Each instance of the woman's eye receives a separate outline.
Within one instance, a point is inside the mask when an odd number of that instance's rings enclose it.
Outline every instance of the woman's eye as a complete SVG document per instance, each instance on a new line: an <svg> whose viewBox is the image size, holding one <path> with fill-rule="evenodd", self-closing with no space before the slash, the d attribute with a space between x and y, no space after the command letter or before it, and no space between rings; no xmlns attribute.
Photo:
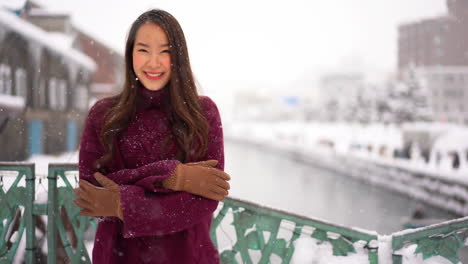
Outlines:
<svg viewBox="0 0 468 264"><path fill-rule="evenodd" d="M138 52L147 52L147 50L143 49L139 49Z"/></svg>
<svg viewBox="0 0 468 264"><path fill-rule="evenodd" d="M170 50L166 49L168 50L163 50L162 53L170 53Z"/></svg>

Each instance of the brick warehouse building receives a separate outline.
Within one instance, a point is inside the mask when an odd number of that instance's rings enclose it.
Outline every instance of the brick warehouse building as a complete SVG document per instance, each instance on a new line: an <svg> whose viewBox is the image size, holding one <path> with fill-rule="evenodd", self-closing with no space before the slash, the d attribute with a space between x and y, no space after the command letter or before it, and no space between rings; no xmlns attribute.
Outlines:
<svg viewBox="0 0 468 264"><path fill-rule="evenodd" d="M468 124L468 106L464 106L468 100L468 0L446 0L448 14L442 16L405 24L399 26L398 51L398 69L403 80L410 78L416 78L419 83L425 87L434 121L460 123Z"/></svg>

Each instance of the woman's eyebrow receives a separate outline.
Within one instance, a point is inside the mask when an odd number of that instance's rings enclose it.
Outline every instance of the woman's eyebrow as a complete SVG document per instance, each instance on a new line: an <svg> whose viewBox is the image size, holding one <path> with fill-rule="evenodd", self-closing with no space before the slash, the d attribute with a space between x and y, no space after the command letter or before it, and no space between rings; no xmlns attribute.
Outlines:
<svg viewBox="0 0 468 264"><path fill-rule="evenodd" d="M139 42L134 45L137 46L149 47L149 45L141 42ZM161 49L163 47L170 47L170 44L164 44L160 45Z"/></svg>
<svg viewBox="0 0 468 264"><path fill-rule="evenodd" d="M139 46L137 45L141 46L148 47L150 46L146 44L141 42L139 42L134 45Z"/></svg>

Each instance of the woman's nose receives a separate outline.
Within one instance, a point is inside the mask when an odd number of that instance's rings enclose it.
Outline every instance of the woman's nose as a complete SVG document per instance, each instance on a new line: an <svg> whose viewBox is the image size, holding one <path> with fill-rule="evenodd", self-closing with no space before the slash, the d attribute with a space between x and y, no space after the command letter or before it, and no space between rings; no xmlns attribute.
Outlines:
<svg viewBox="0 0 468 264"><path fill-rule="evenodd" d="M148 66L155 67L155 68L159 66L160 65L160 61L158 57L159 56L151 56L148 63Z"/></svg>

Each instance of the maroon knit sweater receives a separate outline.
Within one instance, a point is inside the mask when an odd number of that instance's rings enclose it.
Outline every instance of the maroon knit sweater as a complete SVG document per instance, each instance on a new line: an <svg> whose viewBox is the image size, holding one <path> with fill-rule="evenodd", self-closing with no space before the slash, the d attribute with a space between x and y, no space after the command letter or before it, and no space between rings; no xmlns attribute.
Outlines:
<svg viewBox="0 0 468 264"><path fill-rule="evenodd" d="M163 107L163 102L169 100L167 88L157 91L150 91L144 88L139 88L139 102L135 117L128 127L116 140L116 154L112 164L105 168L108 172L107 176L121 186L120 191L123 215L123 222L115 217L105 217L100 219L95 238L93 257L93 264L140 263L219 263L219 255L210 238L209 234L212 215L219 202L185 192L178 192L154 187L154 183L168 178L180 162L176 158L178 147L171 133L167 114ZM94 162L103 155L103 148L98 138L105 112L111 107L111 102L108 98L97 102L89 111L82 136L79 157L79 168L80 178L99 186L93 175L96 170L93 167ZM201 95L200 99L205 116L209 123L209 143L207 153L201 160L218 160L217 169L224 170L224 153L222 128L219 113L215 103L209 98Z"/></svg>

